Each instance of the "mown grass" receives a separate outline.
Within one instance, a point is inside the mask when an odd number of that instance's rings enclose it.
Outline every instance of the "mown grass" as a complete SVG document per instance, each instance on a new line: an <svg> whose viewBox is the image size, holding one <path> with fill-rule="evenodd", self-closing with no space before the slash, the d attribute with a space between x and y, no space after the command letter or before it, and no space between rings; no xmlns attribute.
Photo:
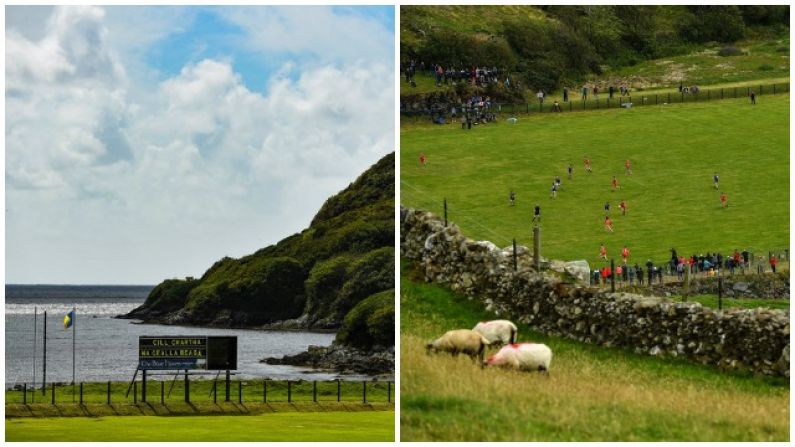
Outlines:
<svg viewBox="0 0 795 447"><path fill-rule="evenodd" d="M408 271L409 263L403 263L401 280L401 441L410 441L787 441L789 437L789 381L781 378L754 377L747 373L722 373L713 368L684 362L636 355L627 350L604 348L540 334L523 325L519 325L519 339L546 343L554 352L550 377L511 371L479 368L467 358L425 354L423 344L451 328L470 328L478 321L495 317L477 304L440 286L421 283L416 273Z"/></svg>
<svg viewBox="0 0 795 447"><path fill-rule="evenodd" d="M251 403L263 402L267 397L267 402L288 402L288 385L286 380L267 380L267 386L263 380L236 380L231 383L230 392L230 400L234 402ZM340 402L362 402L366 387L366 401L376 403L394 401L395 393L394 385L383 381L367 381L365 385L360 381L340 381ZM176 381L166 380L161 376L159 381L148 379L147 384L147 401L155 403L161 402L161 383L163 388L163 402L168 404L185 402L185 389L183 376L179 376ZM189 387L191 403L213 403L213 380L192 380ZM103 383L84 383L83 388L83 403L88 404L107 404L107 382ZM289 393L291 402L313 402L313 381L291 381ZM111 404L130 404L135 401L133 389L127 394L129 383L113 382L111 386ZM337 381L317 381L317 402L337 402ZM56 389L56 404L65 404L79 402L79 385L74 387L74 398L72 385L58 385ZM26 402L51 404L52 400L52 386L48 386L45 393L28 389ZM19 390L5 390L5 404L19 404L23 402L23 392ZM225 398L225 384L222 375L216 385L216 402L222 402ZM138 403L142 401L142 384L139 377L136 390Z"/></svg>
<svg viewBox="0 0 795 447"><path fill-rule="evenodd" d="M741 298L722 297L722 308L726 309L731 308L743 308L747 309L762 308L788 310L790 306L790 301L786 299ZM718 299L717 295L706 295L691 295L686 300L690 302L697 302L706 307L718 309ZM682 301L682 296L671 297L675 301Z"/></svg>
<svg viewBox="0 0 795 447"><path fill-rule="evenodd" d="M563 260L584 259L599 267L599 245L604 241L610 257L618 257L624 243L631 249L630 261L642 264L648 259L660 262L667 260L672 246L680 253L727 252L746 248L755 254L779 253L789 246L789 95L764 96L752 107L747 100L729 100L681 105L655 106L626 110L603 110L579 114L538 114L521 118L515 126L502 122L478 126L467 132L457 126L401 125L401 204L443 214L443 198L447 199L450 219L469 236L508 246L514 237L520 245L532 246L531 223L534 204L542 205L542 256ZM605 232L603 204L610 201L615 233ZM550 184L557 174L563 179L557 199L550 199ZM582 159L587 156L592 160L593 174L585 174ZM729 208L721 208L718 198L721 190L727 192ZM628 202L627 216L621 216L617 207L622 198ZM611 191L611 178L615 175L621 183L621 191ZM632 160L633 176L624 175L625 159ZM717 171L720 175L720 191L712 187L712 175ZM513 189L517 195L516 207L509 206L508 193ZM416 157L422 151L427 157L427 166L420 166ZM573 180L567 180L566 167L570 162L574 168Z"/></svg>
<svg viewBox="0 0 795 447"><path fill-rule="evenodd" d="M54 441L58 442L79 441L162 441L191 441L195 442L240 441L256 442L271 441L375 441L390 442L394 440L394 411L376 412L281 413L276 413L253 416L197 416L163 417L139 416L88 418L31 418L6 420L5 440L9 442L30 441Z"/></svg>

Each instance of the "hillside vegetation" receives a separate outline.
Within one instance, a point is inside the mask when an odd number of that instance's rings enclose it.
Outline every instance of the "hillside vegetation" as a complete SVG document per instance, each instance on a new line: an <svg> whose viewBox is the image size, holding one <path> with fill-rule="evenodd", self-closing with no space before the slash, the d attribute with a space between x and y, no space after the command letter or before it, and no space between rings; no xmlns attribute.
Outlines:
<svg viewBox="0 0 795 447"><path fill-rule="evenodd" d="M702 83L740 80L789 76L789 6L742 6L656 5L630 6L593 5L587 6L449 6L401 6L401 62L424 62L428 67L438 63L445 67L495 66L514 79L513 85L520 84L531 90L555 91L565 85L577 85L587 80L596 81L616 78L637 83L641 87L681 82ZM496 96L513 94L499 86L486 93ZM698 70L705 57L709 68L702 76ZM646 67L635 67L655 59L659 61ZM414 90L402 85L403 94Z"/></svg>
<svg viewBox="0 0 795 447"><path fill-rule="evenodd" d="M471 328L479 321L496 318L477 303L437 285L425 284L409 263L403 263L401 278L401 441L789 441L789 379L756 377L743 373L720 373L712 368L671 359L666 360L634 354L627 350L595 346L541 334L524 325L519 325L519 340L546 343L553 352L549 378L537 374L477 367L466 356L426 355L423 345L450 329Z"/></svg>
<svg viewBox="0 0 795 447"><path fill-rule="evenodd" d="M360 338L363 333L377 334L380 343L394 344L394 324L387 331L389 312L394 313L394 301L379 299L380 293L394 289L394 152L385 157L369 169L347 188L326 201L308 228L273 245L238 259L226 257L216 262L198 279L166 280L155 288L142 306L130 313L127 317L169 323L204 324L224 326L254 326L298 318L295 324L305 328L342 328L346 344L371 346L373 341ZM366 300L370 309L380 317L361 321L361 312L348 315L357 305Z"/></svg>
<svg viewBox="0 0 795 447"><path fill-rule="evenodd" d="M447 198L449 219L476 240L489 240L501 247L509 246L515 237L518 244L532 247L532 216L535 203L542 207L541 255L548 258L568 260L583 259L600 268L599 245L605 243L609 257L620 261L620 251L625 243L631 251L630 262L644 264L648 258L659 264L669 259L671 247L686 255L748 249L756 255L767 256L768 250L781 254L789 245L789 121L789 95L764 95L754 107L745 99L593 111L588 113L538 114L520 118L514 126L501 121L464 130L457 125L403 125L401 131L401 201L404 206L426 209L439 215L444 214L443 200ZM604 202L610 202L614 233L604 230ZM555 176L561 176L562 188L552 200L549 188ZM583 168L583 158L590 157L594 172L588 175ZM632 161L633 175L624 175L624 160ZM721 190L728 195L728 208L722 208L719 199ZM623 217L617 206L622 199L626 200L628 213ZM712 176L717 172L720 177L720 190L713 189ZM611 177L616 176L622 189L611 191ZM418 153L427 155L427 166L419 166ZM516 191L516 206L510 207L509 191ZM566 170L569 163L573 164L573 178L568 180Z"/></svg>

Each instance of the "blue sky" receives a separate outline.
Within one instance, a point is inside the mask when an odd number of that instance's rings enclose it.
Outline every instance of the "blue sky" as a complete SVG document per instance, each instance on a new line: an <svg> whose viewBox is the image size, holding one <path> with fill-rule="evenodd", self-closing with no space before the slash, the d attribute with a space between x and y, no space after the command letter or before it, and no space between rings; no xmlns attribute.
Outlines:
<svg viewBox="0 0 795 447"><path fill-rule="evenodd" d="M198 276L220 257L245 255L305 228L325 199L343 188L394 147L394 7L168 7L6 6L6 283L152 284L169 277Z"/></svg>

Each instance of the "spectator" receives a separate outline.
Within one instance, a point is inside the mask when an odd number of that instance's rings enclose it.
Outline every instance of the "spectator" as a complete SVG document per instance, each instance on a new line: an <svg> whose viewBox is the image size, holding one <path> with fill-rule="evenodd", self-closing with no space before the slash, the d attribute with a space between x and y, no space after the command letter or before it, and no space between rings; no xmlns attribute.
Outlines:
<svg viewBox="0 0 795 447"><path fill-rule="evenodd" d="M593 92L594 97L597 101L599 99L598 95L599 91L599 88L596 86L594 86L592 90Z"/></svg>
<svg viewBox="0 0 795 447"><path fill-rule="evenodd" d="M632 267L627 267L629 279L629 284L632 285L634 280L635 274L636 269Z"/></svg>
<svg viewBox="0 0 795 447"><path fill-rule="evenodd" d="M643 285L644 281L643 282L644 274L643 270L637 263L634 265L634 269L636 273L638 279L638 283L639 285Z"/></svg>
<svg viewBox="0 0 795 447"><path fill-rule="evenodd" d="M536 95L540 104L543 104L544 100L544 92L541 90L539 90Z"/></svg>
<svg viewBox="0 0 795 447"><path fill-rule="evenodd" d="M771 267L772 272L775 273L776 273L776 268L778 260L777 259L776 255L772 255L769 260L769 263Z"/></svg>
<svg viewBox="0 0 795 447"><path fill-rule="evenodd" d="M562 112L561 108L557 100L555 100L553 104L552 112Z"/></svg>
<svg viewBox="0 0 795 447"><path fill-rule="evenodd" d="M568 102L568 96L569 92L567 87L564 87L563 90L563 100L564 102Z"/></svg>
<svg viewBox="0 0 795 447"><path fill-rule="evenodd" d="M755 99L756 95L754 91L750 91L750 97L752 105L755 105Z"/></svg>
<svg viewBox="0 0 795 447"><path fill-rule="evenodd" d="M582 88L582 99L583 101L587 100L587 96L588 90L587 86L584 85Z"/></svg>

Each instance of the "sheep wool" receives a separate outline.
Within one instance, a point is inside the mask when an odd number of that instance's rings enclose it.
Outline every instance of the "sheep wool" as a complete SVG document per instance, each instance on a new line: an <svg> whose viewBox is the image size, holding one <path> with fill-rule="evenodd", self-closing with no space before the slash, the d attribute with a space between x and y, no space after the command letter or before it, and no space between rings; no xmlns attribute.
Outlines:
<svg viewBox="0 0 795 447"><path fill-rule="evenodd" d="M518 330L515 324L508 320L494 320L490 321L480 321L472 330L484 336L492 345L501 346L512 343L515 343Z"/></svg>
<svg viewBox="0 0 795 447"><path fill-rule="evenodd" d="M514 368L525 371L539 371L548 372L550 366L552 355L551 349L547 346L543 344L533 343L514 343L505 346L487 360L487 364L491 366L501 366Z"/></svg>
<svg viewBox="0 0 795 447"><path fill-rule="evenodd" d="M460 352L469 355L472 359L479 358L482 363L484 350L489 343L487 339L480 334L474 331L466 329L450 330L431 343L426 345L427 352L447 352L456 357Z"/></svg>

